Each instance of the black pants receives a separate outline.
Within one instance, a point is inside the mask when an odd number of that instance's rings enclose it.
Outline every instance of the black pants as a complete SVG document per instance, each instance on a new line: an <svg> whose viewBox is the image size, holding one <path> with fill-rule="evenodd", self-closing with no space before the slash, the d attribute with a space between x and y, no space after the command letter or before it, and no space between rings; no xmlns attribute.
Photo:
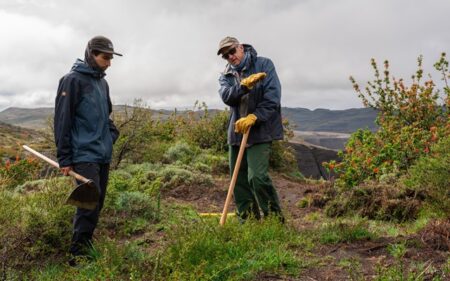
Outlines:
<svg viewBox="0 0 450 281"><path fill-rule="evenodd" d="M78 163L73 166L75 172L93 181L100 194L99 201L95 210L91 210L80 208L77 209L73 222L73 232L72 243L70 249L70 253L73 255L84 255L86 250L91 245L93 233L98 223L99 215L104 203L109 172L109 164L89 163ZM77 181L77 185L82 183Z"/></svg>

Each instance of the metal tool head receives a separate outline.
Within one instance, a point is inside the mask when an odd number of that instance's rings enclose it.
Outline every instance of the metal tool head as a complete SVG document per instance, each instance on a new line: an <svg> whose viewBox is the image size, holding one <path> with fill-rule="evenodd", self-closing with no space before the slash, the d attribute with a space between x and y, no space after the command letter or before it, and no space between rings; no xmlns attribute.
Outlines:
<svg viewBox="0 0 450 281"><path fill-rule="evenodd" d="M70 195L65 203L68 204L73 205L80 208L91 210L95 210L99 201L100 195L96 186L93 181L88 181L77 186Z"/></svg>

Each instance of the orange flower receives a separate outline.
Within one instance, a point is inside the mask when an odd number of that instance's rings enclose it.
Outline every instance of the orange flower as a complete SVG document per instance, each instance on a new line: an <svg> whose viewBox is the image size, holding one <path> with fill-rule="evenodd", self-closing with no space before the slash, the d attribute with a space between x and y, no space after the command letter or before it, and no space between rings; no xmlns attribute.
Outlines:
<svg viewBox="0 0 450 281"><path fill-rule="evenodd" d="M379 174L379 168L377 167L376 166L373 170L373 172L377 174L378 172Z"/></svg>
<svg viewBox="0 0 450 281"><path fill-rule="evenodd" d="M10 169L10 165L11 165L9 158L7 161L6 159L5 166L6 170L9 170Z"/></svg>
<svg viewBox="0 0 450 281"><path fill-rule="evenodd" d="M433 141L433 142L437 140L438 138L437 134L432 134L431 141Z"/></svg>

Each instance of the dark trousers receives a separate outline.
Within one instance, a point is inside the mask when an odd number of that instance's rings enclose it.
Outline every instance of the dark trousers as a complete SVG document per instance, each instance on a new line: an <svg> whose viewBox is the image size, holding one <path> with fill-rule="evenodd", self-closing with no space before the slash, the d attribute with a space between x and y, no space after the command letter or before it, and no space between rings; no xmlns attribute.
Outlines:
<svg viewBox="0 0 450 281"><path fill-rule="evenodd" d="M252 216L257 219L261 218L259 209L261 209L265 217L271 214L279 216L283 220L279 199L268 172L269 166L269 159L271 151L271 143L263 143L261 144L256 144L246 148L241 164L234 192L234 196L237 212L240 218L245 220L247 217ZM231 173L233 173L239 150L239 146L230 146L229 152L230 168Z"/></svg>
<svg viewBox="0 0 450 281"><path fill-rule="evenodd" d="M98 223L99 215L104 203L109 172L109 164L89 163L80 163L74 164L73 168L75 172L93 181L98 189L100 195L98 204L95 210L91 210L80 208L77 209L73 222L73 234L70 252L73 255L81 255L86 254L86 250L91 246L93 233ZM77 185L82 183L77 181Z"/></svg>

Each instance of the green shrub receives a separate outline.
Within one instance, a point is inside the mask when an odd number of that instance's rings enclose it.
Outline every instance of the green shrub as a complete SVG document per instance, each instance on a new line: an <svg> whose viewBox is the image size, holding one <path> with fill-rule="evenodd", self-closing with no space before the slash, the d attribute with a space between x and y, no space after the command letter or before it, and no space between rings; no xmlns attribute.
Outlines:
<svg viewBox="0 0 450 281"><path fill-rule="evenodd" d="M211 113L208 109L205 103L200 103L197 101L194 106L194 110L198 110L197 112L193 111L189 112L185 118L179 119L178 128L181 137L191 143L203 149L212 149L218 152L222 152L227 150L227 127L229 120L229 112L228 110Z"/></svg>
<svg viewBox="0 0 450 281"><path fill-rule="evenodd" d="M154 217L156 212L155 207L155 200L149 196L143 193L139 192L123 192L118 195L116 202L116 210L121 212L125 212L131 217L135 217L142 216L147 218Z"/></svg>
<svg viewBox="0 0 450 281"><path fill-rule="evenodd" d="M440 210L445 214L450 214L450 151L450 136L441 139L438 143L431 147L431 152L429 156L421 157L409 170L404 182L408 186L418 191L418 192L423 191L427 193L430 203L436 208Z"/></svg>
<svg viewBox="0 0 450 281"><path fill-rule="evenodd" d="M171 188L182 185L194 186L198 185L211 186L213 182L211 176L209 175L194 171L191 171L185 168L180 167L171 165L167 165L160 170L158 174L161 180L162 184L164 188Z"/></svg>
<svg viewBox="0 0 450 281"><path fill-rule="evenodd" d="M24 183L24 182L36 179L39 175L39 172L41 168L41 164L37 160L32 158L22 159L16 156L16 160L12 162L10 160L6 160L4 163L0 162L0 189L12 189Z"/></svg>
<svg viewBox="0 0 450 281"><path fill-rule="evenodd" d="M164 157L170 162L168 163L190 164L198 153L198 150L196 151L188 144L185 142L180 141L182 142L178 142L169 148L164 155Z"/></svg>
<svg viewBox="0 0 450 281"><path fill-rule="evenodd" d="M295 151L289 144L289 140L294 136L292 127L290 124L288 119L284 118L283 121L283 125L284 139L279 141L274 141L272 144L272 149L269 161L270 167L277 171L282 172L286 174L292 174L298 172L297 160L295 156Z"/></svg>
<svg viewBox="0 0 450 281"><path fill-rule="evenodd" d="M195 158L195 164L194 168L201 172L205 172L217 174L224 174L229 172L229 167L227 155L224 153L218 153L214 154L208 151L204 151Z"/></svg>

